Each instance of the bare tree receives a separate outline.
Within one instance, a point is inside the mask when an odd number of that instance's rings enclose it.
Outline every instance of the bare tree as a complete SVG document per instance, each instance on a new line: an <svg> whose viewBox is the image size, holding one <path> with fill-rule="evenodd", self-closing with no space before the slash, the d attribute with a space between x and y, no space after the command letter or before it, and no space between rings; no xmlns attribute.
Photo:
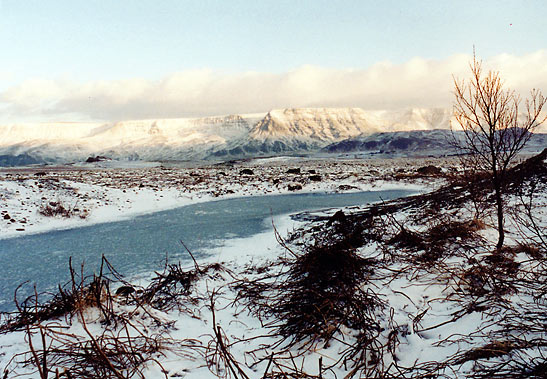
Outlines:
<svg viewBox="0 0 547 379"><path fill-rule="evenodd" d="M525 106L521 107L521 98L514 90L504 89L499 73L492 70L483 76L482 63L474 55L473 60L470 64L471 78L467 80L460 80L454 79L454 117L463 131L463 137L455 138L458 147L464 158L464 164L473 171L489 173L494 190L497 215L498 235L497 249L502 248L504 241L504 212L503 197L508 171L515 158L529 140L533 132L547 117L541 117L541 111L547 100L540 91L533 89L529 98L524 101ZM455 127L451 125L453 133Z"/></svg>

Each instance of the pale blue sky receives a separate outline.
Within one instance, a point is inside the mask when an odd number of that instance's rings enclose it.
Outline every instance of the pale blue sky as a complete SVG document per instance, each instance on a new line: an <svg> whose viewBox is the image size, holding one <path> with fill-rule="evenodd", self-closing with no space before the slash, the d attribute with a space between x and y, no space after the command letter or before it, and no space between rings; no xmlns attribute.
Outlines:
<svg viewBox="0 0 547 379"><path fill-rule="evenodd" d="M251 71L280 74L308 65L329 69L366 69L378 62L404 63L416 57L441 61L457 54L470 54L474 44L480 56L486 58L504 53L519 56L546 49L547 39L547 1L467 1L339 1L333 0L297 1L221 0L217 1L83 0L0 0L0 93L29 79L63 80L81 82L141 78L149 80L161 80L173 73L206 68L218 73L228 74Z"/></svg>
<svg viewBox="0 0 547 379"><path fill-rule="evenodd" d="M87 79L113 79L132 76L157 77L173 71L206 67L219 70L240 71L252 70L280 72L305 64L336 68L366 67L378 61L388 60L398 64L413 57L443 58L456 53L469 53L474 43L483 57L503 53L521 54L544 48L547 40L547 1L340 1L331 0L299 1L259 1L253 0L185 1L33 0L3 0L1 4L0 46L2 69L20 79L28 76L51 77L67 74Z"/></svg>

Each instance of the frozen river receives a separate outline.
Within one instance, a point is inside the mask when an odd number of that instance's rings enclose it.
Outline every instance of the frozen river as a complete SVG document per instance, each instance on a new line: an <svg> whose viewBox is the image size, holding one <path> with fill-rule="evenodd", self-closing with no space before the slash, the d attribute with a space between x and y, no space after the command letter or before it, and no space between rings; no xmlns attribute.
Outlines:
<svg viewBox="0 0 547 379"><path fill-rule="evenodd" d="M400 190L387 190L341 194L331 193L297 194L236 198L196 204L141 216L128 220L66 230L58 230L45 233L0 240L0 311L12 310L14 290L23 282L27 282L21 289L19 299L31 293L35 283L39 292L54 289L58 283L64 283L69 279L68 266L69 257L73 258L73 266L78 270L84 261L87 274L97 271L103 254L121 274L131 275L160 269L167 254L171 263L191 260L179 241L184 242L197 258L202 257L212 249L221 247L225 241L234 238L246 238L272 228L270 221L272 216L294 214L302 211L365 204L409 195L412 191Z"/></svg>

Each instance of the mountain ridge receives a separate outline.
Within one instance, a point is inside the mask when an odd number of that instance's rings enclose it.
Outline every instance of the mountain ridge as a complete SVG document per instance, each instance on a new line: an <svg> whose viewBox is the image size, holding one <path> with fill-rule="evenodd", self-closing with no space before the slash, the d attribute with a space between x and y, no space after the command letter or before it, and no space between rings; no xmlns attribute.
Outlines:
<svg viewBox="0 0 547 379"><path fill-rule="evenodd" d="M103 155L122 160L134 159L149 160L192 160L247 157L268 155L310 153L316 152L328 145L348 139L365 137L374 133L397 131L441 129L449 129L452 114L451 110L439 108L415 108L393 111L366 111L360 108L286 108L271 110L265 113L245 114L234 114L196 118L132 120L109 123L72 123L16 124L0 126L0 154L26 155L43 160L62 163L85 160L88 156Z"/></svg>

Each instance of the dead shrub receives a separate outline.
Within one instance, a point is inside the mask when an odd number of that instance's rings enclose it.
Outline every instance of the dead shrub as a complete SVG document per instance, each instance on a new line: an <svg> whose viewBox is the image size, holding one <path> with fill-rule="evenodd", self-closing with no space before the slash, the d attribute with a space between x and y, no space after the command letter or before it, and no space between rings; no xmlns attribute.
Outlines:
<svg viewBox="0 0 547 379"><path fill-rule="evenodd" d="M51 297L43 303L39 301L39 295L35 290L35 294L27 297L20 302L17 298L17 292L21 286L16 289L15 299L17 311L7 315L6 321L0 325L0 333L5 333L20 330L24 330L28 325L32 325L65 316L71 317L78 312L87 308L96 307L100 309L105 317L105 323L114 322L113 315L110 311L112 307L112 297L110 293L110 279L103 275L101 270L101 274L92 276L87 278L83 276L83 266L79 279L72 266L71 258L69 261L69 268L71 276L71 280L63 285L58 285L58 291L52 297L42 293L42 297ZM103 263L105 259L103 256Z"/></svg>
<svg viewBox="0 0 547 379"><path fill-rule="evenodd" d="M363 327L365 322L372 322L365 329L375 324L373 320L368 317L380 302L361 288L372 269L372 261L361 258L353 251L339 248L336 244L334 246L316 245L310 247L306 253L296 258L289 269L287 280L279 289L279 300L271 310L272 315L282 322L278 325L278 331L281 335L292 338L296 341L301 341L307 338L318 339L328 342L342 325L359 330Z"/></svg>
<svg viewBox="0 0 547 379"><path fill-rule="evenodd" d="M75 205L71 207L65 205L60 201L49 201L42 204L38 210L39 214L48 217L61 217L65 218L78 217L84 219L88 216L88 212L85 210L81 210Z"/></svg>
<svg viewBox="0 0 547 379"><path fill-rule="evenodd" d="M517 247L518 251L524 253L530 257L537 260L542 260L546 258L546 252L541 249L541 247L536 244L532 243L526 243L520 242Z"/></svg>
<svg viewBox="0 0 547 379"><path fill-rule="evenodd" d="M71 279L69 283L58 287L58 293L44 303L40 302L41 295L37 292L21 302L16 301L17 311L7 315L0 328L0 334L16 331L24 331L29 350L13 356L4 372L6 376L14 374L17 367L26 367L43 379L53 375L58 378L144 378L143 369L146 364L157 364L165 372L156 358L163 350L168 349L181 356L190 357L202 354L203 348L199 341L188 339L175 341L163 335L161 331L171 328L174 322L158 318L150 311L170 309L190 302L191 286L195 280L208 271L222 268L217 265L207 266L203 271L196 266L195 270L184 271L177 265L166 265L166 270L153 279L151 285L144 290L127 291L126 296L131 296L136 308L129 312L118 306L124 302L119 295L111 295L110 288L113 280L120 277L107 260L103 257L100 274L84 278L82 265L80 276L76 274L69 260ZM64 316L71 324L75 316L83 331L77 334L68 332L58 321ZM88 326L88 317L97 317L103 328L98 332L91 332ZM148 321L160 332L149 330ZM122 284L129 288L128 283L122 280Z"/></svg>
<svg viewBox="0 0 547 379"><path fill-rule="evenodd" d="M410 261L416 263L433 263L444 257L450 256L456 253L458 246L461 246L470 241L477 241L479 237L475 232L484 227L482 221L475 219L468 221L460 221L452 219L449 215L445 215L434 222L429 228L424 231L418 231L412 230L401 223L396 221L391 217L387 217L387 225L388 229L394 229L398 232L383 242L388 246L393 246L403 250L406 254L402 255L406 258L410 258Z"/></svg>
<svg viewBox="0 0 547 379"><path fill-rule="evenodd" d="M394 245L400 248L415 250L424 250L426 247L426 242L424 237L419 233L408 229L401 225L400 230L397 234L387 241L388 244Z"/></svg>
<svg viewBox="0 0 547 379"><path fill-rule="evenodd" d="M382 329L376 318L377 313L382 311L384 304L377 294L367 285L378 261L359 256L354 245L363 243L363 237L357 227L353 233L336 233L332 229L351 229L351 224L341 220L336 220L346 225L331 226L331 232L318 233L314 241L302 244L296 253L283 240L279 241L286 249L288 256L280 258L276 265L277 272L268 271L254 280L241 280L234 283L233 287L238 293L237 302L243 304L267 327L273 330L272 336L280 337L280 343L285 342L285 351L296 345L302 352L313 348L320 343L328 346L331 340L340 338L343 329L348 328L356 332L355 342L342 353L340 359L357 369L362 369L363 362L367 362L375 352L384 347L377 341ZM367 367L381 366L382 358Z"/></svg>
<svg viewBox="0 0 547 379"><path fill-rule="evenodd" d="M516 288L513 282L519 271L520 264L514 260L513 254L505 254L496 250L494 253L484 256L481 260L471 259L472 265L462 274L462 282L463 286L468 293L475 296L487 296L499 298L505 295L516 292Z"/></svg>
<svg viewBox="0 0 547 379"><path fill-rule="evenodd" d="M485 225L481 220L474 218L473 220L469 221L446 220L438 223L430 228L427 233L427 238L430 243L439 243L443 244L447 241L451 240L471 238L476 231L484 229Z"/></svg>
<svg viewBox="0 0 547 379"><path fill-rule="evenodd" d="M456 358L455 364L461 364L471 360L475 361L481 359L487 359L491 358L500 357L509 354L513 349L518 348L512 342L508 341L494 341L492 342L480 347L472 349L463 353L457 360Z"/></svg>
<svg viewBox="0 0 547 379"><path fill-rule="evenodd" d="M201 268L196 264L194 270L184 270L179 263L177 264L166 264L164 268L163 272L156 272L149 285L132 296L132 301L150 305L154 308L159 310L166 311L176 308L180 311L188 310L188 305L196 305L200 299L192 296L192 288L196 281L205 275L213 273L220 274L226 271L225 267L218 263L211 264Z"/></svg>

